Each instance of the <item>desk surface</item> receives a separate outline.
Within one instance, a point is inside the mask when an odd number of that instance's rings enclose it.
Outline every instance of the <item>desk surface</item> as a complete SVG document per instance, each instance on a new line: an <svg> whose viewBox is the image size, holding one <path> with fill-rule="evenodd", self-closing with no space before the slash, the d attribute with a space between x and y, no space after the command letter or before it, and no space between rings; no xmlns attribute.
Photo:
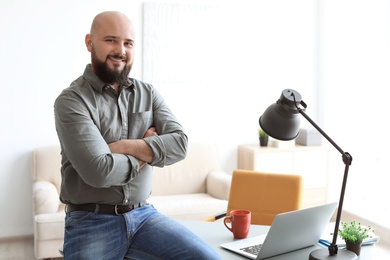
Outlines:
<svg viewBox="0 0 390 260"><path fill-rule="evenodd" d="M230 242L234 240L232 233L224 226L223 222L211 222L195 221L181 220L180 222L191 230L215 249L218 254L225 260L234 259L248 259L235 253L229 251L218 246L223 243ZM309 254L314 250L323 247L316 245L314 246L292 252L270 258L267 259L274 260L303 260L308 259ZM373 259L375 245L362 246L361 254L358 259L368 260L366 259ZM249 237L263 234L267 232L270 226L251 225Z"/></svg>

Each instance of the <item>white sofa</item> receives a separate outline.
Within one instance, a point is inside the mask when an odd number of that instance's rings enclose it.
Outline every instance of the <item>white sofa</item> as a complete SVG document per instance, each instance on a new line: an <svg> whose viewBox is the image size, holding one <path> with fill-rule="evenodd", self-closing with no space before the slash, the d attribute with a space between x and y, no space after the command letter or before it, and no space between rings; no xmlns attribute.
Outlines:
<svg viewBox="0 0 390 260"><path fill-rule="evenodd" d="M220 170L218 152L215 144L204 142L190 142L187 157L183 160L173 165L162 168L155 167L153 173L153 190L148 202L153 204L160 212L177 219L185 219L200 220L206 217L211 216L226 210L230 187L231 175ZM60 149L58 145L38 148L33 151L33 193L34 241L35 255L37 259L60 257L59 248L62 248L64 233L64 206L59 200L59 189L61 180L60 171Z"/></svg>

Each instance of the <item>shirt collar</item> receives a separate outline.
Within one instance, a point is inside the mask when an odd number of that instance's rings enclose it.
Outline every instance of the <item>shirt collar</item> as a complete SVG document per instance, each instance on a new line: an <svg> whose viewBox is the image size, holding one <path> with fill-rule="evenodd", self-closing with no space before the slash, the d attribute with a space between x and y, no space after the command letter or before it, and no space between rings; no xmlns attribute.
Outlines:
<svg viewBox="0 0 390 260"><path fill-rule="evenodd" d="M89 82L94 89L100 93L102 93L104 88L109 85L101 80L100 79L96 74L92 71L91 64L88 64L86 67L83 75L85 79ZM127 86L122 87L125 88L123 89L131 87L131 90L134 90L134 84L133 82L129 77L127 81Z"/></svg>

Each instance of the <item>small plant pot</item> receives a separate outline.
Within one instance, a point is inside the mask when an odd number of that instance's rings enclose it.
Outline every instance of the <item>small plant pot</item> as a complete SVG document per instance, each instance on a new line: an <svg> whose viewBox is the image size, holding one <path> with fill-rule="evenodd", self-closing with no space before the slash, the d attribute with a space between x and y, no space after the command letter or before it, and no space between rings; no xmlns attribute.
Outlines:
<svg viewBox="0 0 390 260"><path fill-rule="evenodd" d="M353 252L358 256L360 255L361 247L361 242L354 243L350 242L346 242L346 249Z"/></svg>
<svg viewBox="0 0 390 260"><path fill-rule="evenodd" d="M266 137L260 137L259 136L260 146L265 147L269 146L268 145L268 136Z"/></svg>

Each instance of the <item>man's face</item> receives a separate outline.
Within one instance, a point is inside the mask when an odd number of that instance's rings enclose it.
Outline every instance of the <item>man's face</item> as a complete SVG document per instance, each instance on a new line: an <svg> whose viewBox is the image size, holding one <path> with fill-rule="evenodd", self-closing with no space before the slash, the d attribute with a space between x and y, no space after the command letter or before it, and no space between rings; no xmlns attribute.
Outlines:
<svg viewBox="0 0 390 260"><path fill-rule="evenodd" d="M107 55L106 60L99 60L98 55L95 49L92 45L91 58L92 67L95 73L102 81L110 84L114 84L123 85L127 83L127 79L132 67L132 63L125 62L126 59L124 55L115 54L113 55ZM126 63L123 65L120 63Z"/></svg>
<svg viewBox="0 0 390 260"><path fill-rule="evenodd" d="M117 17L107 17L103 22L98 24L94 29L92 33L86 36L86 42L88 50L91 52L91 57L92 69L101 80L107 83L115 85L121 85L127 82L127 78L132 68L134 51L134 32L133 25L128 20Z"/></svg>

